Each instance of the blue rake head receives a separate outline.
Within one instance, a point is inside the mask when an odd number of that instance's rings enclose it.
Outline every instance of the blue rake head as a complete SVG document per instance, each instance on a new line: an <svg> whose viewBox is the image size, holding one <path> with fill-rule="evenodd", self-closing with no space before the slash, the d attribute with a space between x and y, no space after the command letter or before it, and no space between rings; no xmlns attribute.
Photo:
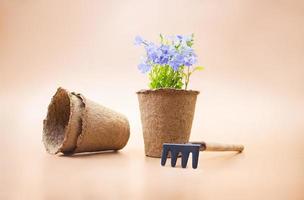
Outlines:
<svg viewBox="0 0 304 200"><path fill-rule="evenodd" d="M198 164L199 152L201 148L204 145L200 144L195 144L191 143L183 144L176 144L164 143L163 146L163 148L161 160L161 164L163 167L166 163L167 158L170 152L171 154L171 166L174 167L176 166L177 159L180 154L181 156L181 164L182 168L186 168L188 160L190 153L192 153L192 166L194 169L197 168Z"/></svg>

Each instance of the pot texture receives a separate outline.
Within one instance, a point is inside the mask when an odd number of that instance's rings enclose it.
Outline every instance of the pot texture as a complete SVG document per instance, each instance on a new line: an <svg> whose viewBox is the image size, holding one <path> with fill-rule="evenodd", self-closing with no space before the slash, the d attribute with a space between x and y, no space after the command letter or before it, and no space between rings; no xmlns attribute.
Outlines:
<svg viewBox="0 0 304 200"><path fill-rule="evenodd" d="M161 157L162 147L163 143L188 143L191 131L197 96L199 93L198 91L188 90L166 89L157 89L155 90L141 90L137 92L139 102L145 147L145 155L152 157Z"/></svg>
<svg viewBox="0 0 304 200"><path fill-rule="evenodd" d="M66 154L70 154L84 152L91 152L107 150L118 150L123 148L127 144L130 134L129 123L126 117L119 113L85 98L83 95L72 92L72 93L62 88L58 88L57 92L53 97L48 109L47 117L44 121L43 140L47 153L56 154L60 152Z"/></svg>

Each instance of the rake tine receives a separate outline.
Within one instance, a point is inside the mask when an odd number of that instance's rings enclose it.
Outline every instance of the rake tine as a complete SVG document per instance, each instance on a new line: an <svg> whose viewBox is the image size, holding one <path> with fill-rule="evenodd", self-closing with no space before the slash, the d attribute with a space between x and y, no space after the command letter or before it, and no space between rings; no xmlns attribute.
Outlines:
<svg viewBox="0 0 304 200"><path fill-rule="evenodd" d="M186 168L189 156L190 152L189 151L185 151L183 152L182 153L182 163L181 161L182 168Z"/></svg>
<svg viewBox="0 0 304 200"><path fill-rule="evenodd" d="M195 170L196 169L198 165L199 151L200 150L196 150L192 151L192 166Z"/></svg>
<svg viewBox="0 0 304 200"><path fill-rule="evenodd" d="M174 167L176 166L177 158L178 158L178 154L179 152L174 149L175 150L171 150L171 166Z"/></svg>
<svg viewBox="0 0 304 200"><path fill-rule="evenodd" d="M161 160L161 164L163 167L166 163L166 162L169 152L170 149L169 148L167 145L163 145L163 148Z"/></svg>

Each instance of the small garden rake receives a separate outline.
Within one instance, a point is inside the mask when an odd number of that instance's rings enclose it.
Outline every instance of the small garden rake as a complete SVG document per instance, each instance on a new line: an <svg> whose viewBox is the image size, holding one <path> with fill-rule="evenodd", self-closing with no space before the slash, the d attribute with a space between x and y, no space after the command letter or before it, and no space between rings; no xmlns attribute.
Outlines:
<svg viewBox="0 0 304 200"><path fill-rule="evenodd" d="M161 165L164 166L166 163L167 158L170 152L171 156L171 166L174 167L176 166L176 162L179 155L181 155L181 162L182 168L186 168L188 160L190 153L192 153L192 167L195 169L198 165L199 151L235 151L242 152L245 146L241 145L237 145L223 144L214 143L196 142L192 142L190 143L182 144L164 143L163 146L161 161Z"/></svg>

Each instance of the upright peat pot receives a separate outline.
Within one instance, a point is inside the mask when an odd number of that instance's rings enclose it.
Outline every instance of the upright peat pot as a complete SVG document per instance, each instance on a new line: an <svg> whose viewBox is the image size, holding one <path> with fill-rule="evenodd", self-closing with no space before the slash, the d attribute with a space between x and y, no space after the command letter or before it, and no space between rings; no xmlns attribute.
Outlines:
<svg viewBox="0 0 304 200"><path fill-rule="evenodd" d="M146 156L155 157L161 157L162 147L163 143L186 143L189 141L195 109L196 99L200 91L175 89L156 89L154 90L141 90L137 92L141 116Z"/></svg>

